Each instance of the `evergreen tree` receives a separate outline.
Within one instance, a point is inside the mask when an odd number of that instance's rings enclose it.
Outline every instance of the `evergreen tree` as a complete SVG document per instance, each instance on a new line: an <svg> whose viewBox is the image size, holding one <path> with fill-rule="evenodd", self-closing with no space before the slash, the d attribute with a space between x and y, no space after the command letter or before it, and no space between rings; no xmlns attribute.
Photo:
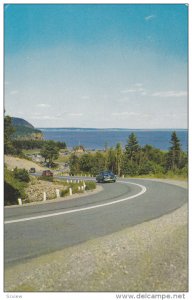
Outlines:
<svg viewBox="0 0 192 300"><path fill-rule="evenodd" d="M109 148L111 149L107 150L107 169L113 172L116 172L115 167L116 169L115 154L115 150L113 148Z"/></svg>
<svg viewBox="0 0 192 300"><path fill-rule="evenodd" d="M141 152L141 148L138 142L136 135L133 133L131 133L128 139L128 141L125 147L125 151L123 155L122 162L122 173L126 175L135 176L133 175L138 175L139 169L140 160Z"/></svg>
<svg viewBox="0 0 192 300"><path fill-rule="evenodd" d="M118 176L122 175L121 174L121 168L122 160L123 152L122 147L120 143L118 143L116 144L115 153L116 169L115 171Z"/></svg>
<svg viewBox="0 0 192 300"><path fill-rule="evenodd" d="M181 159L182 153L181 144L179 138L177 136L176 132L174 131L171 136L171 140L170 142L171 146L168 153L167 158L167 162L166 164L167 170L174 170L178 168L180 168L181 164Z"/></svg>
<svg viewBox="0 0 192 300"><path fill-rule="evenodd" d="M139 162L139 155L138 155L140 151L140 146L137 139L136 135L133 133L131 133L129 137L127 145L125 147L125 155L129 161L130 160L132 162Z"/></svg>

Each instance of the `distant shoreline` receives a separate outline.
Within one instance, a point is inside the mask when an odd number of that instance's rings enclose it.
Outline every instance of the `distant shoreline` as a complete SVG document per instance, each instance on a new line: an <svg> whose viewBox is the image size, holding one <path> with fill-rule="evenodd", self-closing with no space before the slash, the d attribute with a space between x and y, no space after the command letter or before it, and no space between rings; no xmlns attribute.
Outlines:
<svg viewBox="0 0 192 300"><path fill-rule="evenodd" d="M36 129L41 130L64 130L68 131L71 130L78 131L76 130L83 131L85 130L90 131L188 131L188 127L187 129L185 128L168 128L162 129L164 128L150 129L140 129L118 128L92 128L74 127L36 127Z"/></svg>

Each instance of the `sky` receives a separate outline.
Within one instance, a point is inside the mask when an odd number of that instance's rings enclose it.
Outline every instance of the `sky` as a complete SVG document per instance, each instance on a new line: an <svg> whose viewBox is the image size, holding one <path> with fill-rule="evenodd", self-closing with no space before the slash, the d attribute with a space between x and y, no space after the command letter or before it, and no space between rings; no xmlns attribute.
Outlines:
<svg viewBox="0 0 192 300"><path fill-rule="evenodd" d="M6 115L23 118L38 128L47 127L76 127L148 129L157 128L187 128L188 124L188 6L183 4L68 4L9 4L4 6L4 103Z"/></svg>

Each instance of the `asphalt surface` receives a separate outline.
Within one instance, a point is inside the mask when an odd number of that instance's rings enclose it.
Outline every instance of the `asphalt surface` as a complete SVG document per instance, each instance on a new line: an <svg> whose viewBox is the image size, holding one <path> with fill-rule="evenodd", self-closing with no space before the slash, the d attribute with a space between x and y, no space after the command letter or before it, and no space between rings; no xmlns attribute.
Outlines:
<svg viewBox="0 0 192 300"><path fill-rule="evenodd" d="M141 179L127 179L120 182L107 184L102 184L103 190L99 193L88 196L61 202L40 204L28 206L5 208L4 217L5 221L4 230L4 256L5 266L18 263L27 259L87 241L91 239L106 235L124 228L157 218L174 210L180 207L187 202L188 197L188 193L186 189L170 184Z"/></svg>

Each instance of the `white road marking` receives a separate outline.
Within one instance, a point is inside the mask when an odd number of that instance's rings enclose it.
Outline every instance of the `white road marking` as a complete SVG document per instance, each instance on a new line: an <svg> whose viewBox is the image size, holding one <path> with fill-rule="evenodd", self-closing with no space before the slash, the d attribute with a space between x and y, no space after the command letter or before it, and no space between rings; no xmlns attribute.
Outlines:
<svg viewBox="0 0 192 300"><path fill-rule="evenodd" d="M4 224L10 224L28 221L40 219L53 217L77 212L89 210L102 207L108 206L122 202L138 197L145 193L147 189L146 188L145 186L135 183L122 181L118 181L119 183L130 184L138 186L141 188L141 191L138 193L129 197L113 201L102 204L100 204L92 206L76 209L69 210L67 211L49 214L38 216L25 218L6 221L5 220Z"/></svg>

